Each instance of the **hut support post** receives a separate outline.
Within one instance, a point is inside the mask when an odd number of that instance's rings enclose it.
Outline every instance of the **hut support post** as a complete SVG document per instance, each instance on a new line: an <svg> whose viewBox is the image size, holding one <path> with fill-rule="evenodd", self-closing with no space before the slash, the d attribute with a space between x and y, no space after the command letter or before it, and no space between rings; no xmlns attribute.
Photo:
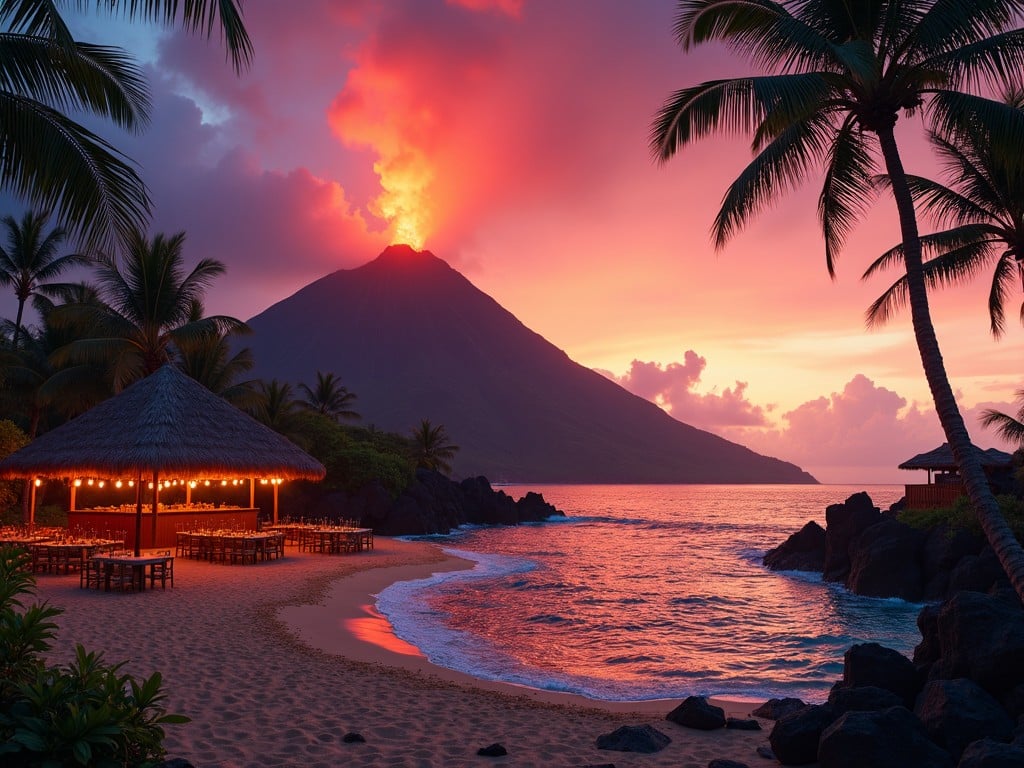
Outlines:
<svg viewBox="0 0 1024 768"><path fill-rule="evenodd" d="M76 497L77 487L75 483L74 479L72 479L70 489L70 502L69 507L70 511L76 511Z"/></svg>
<svg viewBox="0 0 1024 768"><path fill-rule="evenodd" d="M136 486L136 518L135 531L134 552L135 556L139 556L141 547L142 511L142 486L143 476L140 469Z"/></svg>
<svg viewBox="0 0 1024 768"><path fill-rule="evenodd" d="M250 484L249 506L251 509L255 508L255 485L256 479L254 475L249 478Z"/></svg>
<svg viewBox="0 0 1024 768"><path fill-rule="evenodd" d="M150 546L155 547L157 538L157 520L159 489L159 475L158 470L153 470L153 477L152 513L151 538Z"/></svg>
<svg viewBox="0 0 1024 768"><path fill-rule="evenodd" d="M276 525L278 524L278 494L279 484L275 482L273 485L273 524Z"/></svg>
<svg viewBox="0 0 1024 768"><path fill-rule="evenodd" d="M32 478L30 484L31 489L30 494L29 517L29 526L34 528L35 522L35 517L37 493L36 478Z"/></svg>

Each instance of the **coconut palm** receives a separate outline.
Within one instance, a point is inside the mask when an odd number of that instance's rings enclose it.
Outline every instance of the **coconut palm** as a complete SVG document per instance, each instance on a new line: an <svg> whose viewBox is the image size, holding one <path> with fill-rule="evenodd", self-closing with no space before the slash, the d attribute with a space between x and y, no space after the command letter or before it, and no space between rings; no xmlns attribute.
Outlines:
<svg viewBox="0 0 1024 768"><path fill-rule="evenodd" d="M253 368L255 361L251 350L247 347L233 351L232 337L252 332L249 326L243 323L228 334L216 329L176 339L174 359L178 368L207 388L243 410L258 407L261 397L255 380L238 380L247 372ZM193 300L189 322L199 322L205 317L205 311L201 301Z"/></svg>
<svg viewBox="0 0 1024 768"><path fill-rule="evenodd" d="M49 214L27 211L19 221L9 215L0 219L6 229L7 237L7 247L0 246L0 285L12 286L18 303L12 342L14 349L19 346L25 303L31 298L39 295L52 297L58 295L63 286L46 283L75 265L87 264L88 258L81 254L58 255L58 251L66 238L66 230L58 226L46 232Z"/></svg>
<svg viewBox="0 0 1024 768"><path fill-rule="evenodd" d="M349 391L333 373L324 374L317 370L315 386L311 387L303 383L299 383L299 388L304 398L304 405L311 410L326 416L335 421L342 419L353 420L359 419L359 414L350 406L357 398L356 394Z"/></svg>
<svg viewBox="0 0 1024 768"><path fill-rule="evenodd" d="M0 163L0 188L42 209L53 211L74 237L81 237L89 246L112 245L112 233L121 239L146 225L150 202L146 187L130 161L104 140L68 116L73 113L87 113L109 120L121 128L138 131L149 121L150 101L142 71L122 49L75 41L60 14L61 7L80 8L88 3L67 0L6 0L0 6L0 113L0 143L5 148ZM250 62L252 47L235 0L148 0L108 0L95 6L126 18L179 25L189 32L210 35L218 25L237 71Z"/></svg>
<svg viewBox="0 0 1024 768"><path fill-rule="evenodd" d="M959 112L969 111L995 121L1006 106L965 92L966 88L1001 73L1019 72L1024 66L1024 31L1015 27L1022 4L1016 0L681 0L674 33L685 51L705 43L721 42L767 74L714 80L676 91L663 105L652 126L651 149L663 163L689 144L718 131L742 132L753 137L754 158L727 190L712 231L719 248L771 201L821 168L825 177L817 212L824 235L826 263L830 275L848 232L869 200L880 159L899 215L908 298L916 343L942 428L951 447L979 521L1018 594L1024 597L1024 551L1003 518L974 452L946 372L931 318L914 202L895 135L897 119L925 108L934 128L941 133Z"/></svg>
<svg viewBox="0 0 1024 768"><path fill-rule="evenodd" d="M291 384L273 379L268 382L260 381L257 386L260 398L255 407L250 409L253 416L263 423L279 433L289 437L293 437L297 428L297 420L300 404L294 397Z"/></svg>
<svg viewBox="0 0 1024 768"><path fill-rule="evenodd" d="M154 372L172 360L175 348L212 333L221 334L237 331L245 327L241 320L227 316L193 317L194 310L210 283L226 269L218 260L203 259L186 275L183 260L184 231L170 236L159 234L150 239L137 230L132 235L122 263L108 255L96 259L95 268L102 305L69 304L56 308L54 322L88 323L97 332L92 338L80 339L70 344L58 354L58 360L71 359L81 363L108 365L115 392L129 384Z"/></svg>
<svg viewBox="0 0 1024 768"><path fill-rule="evenodd" d="M930 131L930 139L941 159L949 186L918 176L907 177L918 206L948 229L920 237L924 253L932 256L923 265L925 280L930 288L967 282L986 270L992 271L988 302L991 333L997 338L1005 332L1005 304L1017 287L1024 284L1024 166L1019 150L1020 136L1024 135L1024 92L1017 90L1006 93L1004 100L1016 113L1018 124L1014 136L1001 136L993 127L977 119L966 119L943 135ZM871 325L883 324L907 303L907 281L901 276L869 309L868 320ZM865 279L887 268L901 268L903 260L902 245L897 245L878 258L865 273ZM1019 315L1024 323L1023 303Z"/></svg>
<svg viewBox="0 0 1024 768"><path fill-rule="evenodd" d="M414 454L413 458L417 467L440 472L447 475L452 471L452 461L460 447L452 443L443 424L434 426L428 419L423 419L419 425L412 430L412 437Z"/></svg>

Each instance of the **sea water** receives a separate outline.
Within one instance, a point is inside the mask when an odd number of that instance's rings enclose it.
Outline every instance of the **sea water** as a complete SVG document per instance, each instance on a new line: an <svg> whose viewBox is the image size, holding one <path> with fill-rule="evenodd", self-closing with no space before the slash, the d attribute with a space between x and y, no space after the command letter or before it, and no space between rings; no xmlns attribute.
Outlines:
<svg viewBox="0 0 1024 768"><path fill-rule="evenodd" d="M860 597L811 573L769 571L762 564L762 555L812 519L825 526L825 508L863 489L882 510L903 496L903 486L546 485L502 487L513 499L535 490L568 516L548 522L510 527L466 527L444 537L434 537L447 551L474 561L474 568L393 585L378 595L378 606L401 638L417 646L433 663L483 678L608 700L626 701L720 695L760 698L795 696L810 702L822 702L842 672L843 653L855 643L877 642L909 655L920 639L915 620L922 606L898 600Z"/></svg>

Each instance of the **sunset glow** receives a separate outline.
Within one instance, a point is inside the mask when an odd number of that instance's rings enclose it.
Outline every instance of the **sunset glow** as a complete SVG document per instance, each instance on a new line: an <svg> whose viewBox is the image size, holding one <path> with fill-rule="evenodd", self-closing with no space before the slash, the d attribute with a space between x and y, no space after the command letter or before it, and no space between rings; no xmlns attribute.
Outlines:
<svg viewBox="0 0 1024 768"><path fill-rule="evenodd" d="M772 204L719 252L708 236L724 192L750 160L749 139L724 136L701 142L664 166L653 162L647 144L651 119L670 92L702 81L738 74L742 66L721 49L682 53L672 36L676 0L596 4L581 0L395 0L389 3L317 4L301 15L278 3L247 4L245 20L257 51L252 70L237 78L215 44L171 33L153 50L153 127L138 136L107 136L142 168L154 202L153 232L187 232L186 259L216 258L228 264L227 278L211 288L206 310L248 319L324 275L368 263L392 242L430 249L526 325L585 366L602 370L629 390L658 403L680 420L801 466L827 482L902 481L897 463L942 441L906 312L876 331L865 331L864 312L895 276L861 281L864 268L900 238L893 203L881 197L854 230L830 280L816 217L818 187L773 196ZM974 285L936 292L933 306L937 335L973 440L984 447L1004 447L977 422L985 407L1014 412L1024 331L1012 321L1002 342L990 339L986 314L986 277ZM938 169L919 122L909 118L898 125L905 166L911 174L934 175Z"/></svg>

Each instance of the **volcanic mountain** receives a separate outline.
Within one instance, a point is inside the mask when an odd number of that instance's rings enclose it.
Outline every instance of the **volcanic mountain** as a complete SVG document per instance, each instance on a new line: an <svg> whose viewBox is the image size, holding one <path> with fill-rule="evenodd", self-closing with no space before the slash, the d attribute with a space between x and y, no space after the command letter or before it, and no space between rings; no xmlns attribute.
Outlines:
<svg viewBox="0 0 1024 768"><path fill-rule="evenodd" d="M495 482L636 483L815 483L815 479L793 464L760 455L744 447L678 421L654 405L579 364L522 323L435 255L393 245L369 264L328 274L249 320L254 333L244 339L256 357L255 377L313 384L317 371L335 373L358 398L354 405L367 426L407 434L424 419L443 425L459 449L453 472L458 477L483 475Z"/></svg>

